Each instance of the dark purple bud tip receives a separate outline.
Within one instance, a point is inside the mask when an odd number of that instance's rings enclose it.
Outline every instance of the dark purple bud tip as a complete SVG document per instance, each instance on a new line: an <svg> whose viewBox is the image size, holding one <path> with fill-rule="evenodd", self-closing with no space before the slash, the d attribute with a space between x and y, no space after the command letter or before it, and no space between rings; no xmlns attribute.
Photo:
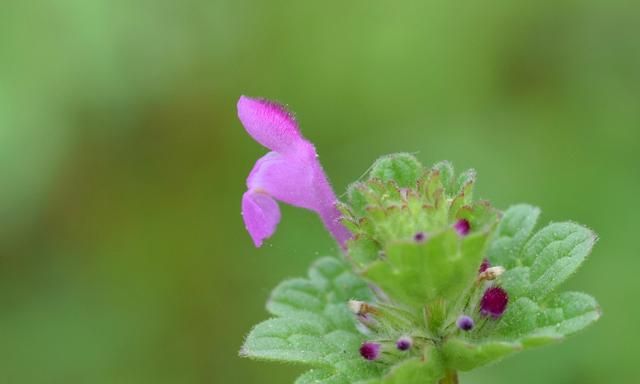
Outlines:
<svg viewBox="0 0 640 384"><path fill-rule="evenodd" d="M460 315L462 316L459 316L456 323L459 329L466 331L468 331L472 330L475 324L474 323L473 319L471 317L464 315Z"/></svg>
<svg viewBox="0 0 640 384"><path fill-rule="evenodd" d="M455 223L453 227L458 233L458 234L462 236L466 236L469 232L471 227L469 221L465 219L460 219Z"/></svg>
<svg viewBox="0 0 640 384"><path fill-rule="evenodd" d="M426 239L426 234L423 232L419 232L414 235L414 241L418 243L421 243L425 241Z"/></svg>
<svg viewBox="0 0 640 384"><path fill-rule="evenodd" d="M359 350L361 355L364 359L372 361L378 359L378 358L380 354L380 348L381 348L380 344L372 342L366 342L361 345L360 350Z"/></svg>
<svg viewBox="0 0 640 384"><path fill-rule="evenodd" d="M484 258L479 268L479 273L485 272L490 266L491 268L491 264L488 259Z"/></svg>
<svg viewBox="0 0 640 384"><path fill-rule="evenodd" d="M499 318L503 314L506 309L509 300L508 295L506 291L499 287L489 287L485 292L481 300L480 307L480 311L482 315L487 316L491 316L494 318Z"/></svg>
<svg viewBox="0 0 640 384"><path fill-rule="evenodd" d="M402 337L401 337L397 340L396 345L397 349L401 351L406 351L408 350L412 347L413 343L412 337L404 336Z"/></svg>

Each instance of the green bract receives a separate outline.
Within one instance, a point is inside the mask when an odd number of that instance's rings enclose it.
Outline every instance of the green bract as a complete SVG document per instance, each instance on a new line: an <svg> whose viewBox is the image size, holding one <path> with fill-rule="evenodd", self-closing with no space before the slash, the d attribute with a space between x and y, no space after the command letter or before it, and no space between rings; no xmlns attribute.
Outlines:
<svg viewBox="0 0 640 384"><path fill-rule="evenodd" d="M597 238L591 230L572 222L553 223L534 232L540 209L526 205L516 205L501 213L485 201L474 201L472 197L475 175L472 169L456 177L452 166L446 161L426 170L413 155L396 154L381 158L374 164L367 179L349 186L347 201L339 204L344 225L353 233L343 261L324 257L311 268L308 279L286 280L275 289L266 307L275 317L256 326L248 336L240 354L252 358L309 364L314 368L298 378L297 383L363 383L370 384L457 383L457 372L471 370L523 349L558 341L594 322L601 314L594 298L579 292L556 292L557 288L576 270L590 252ZM376 346L376 354L359 354L359 348L366 342ZM410 341L408 348L396 348L396 340ZM456 322L462 315L470 329L465 329Z"/></svg>

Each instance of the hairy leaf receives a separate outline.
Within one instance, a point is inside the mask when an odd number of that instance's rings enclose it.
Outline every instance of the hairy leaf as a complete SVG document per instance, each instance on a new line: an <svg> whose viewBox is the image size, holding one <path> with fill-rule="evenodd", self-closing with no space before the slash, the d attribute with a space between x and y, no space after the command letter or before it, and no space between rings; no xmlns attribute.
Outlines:
<svg viewBox="0 0 640 384"><path fill-rule="evenodd" d="M393 366L385 376L379 379L371 380L365 382L362 384L408 384L413 383L418 384L436 384L444 375L443 367L440 356L432 351L423 358L414 358L406 360Z"/></svg>
<svg viewBox="0 0 640 384"><path fill-rule="evenodd" d="M538 304L526 297L521 297L511 304L505 314L495 326L490 325L481 333L468 338L464 335L446 341L443 347L443 352L448 367L465 371L493 362L520 350L560 341L565 337L586 327L598 319L600 315L600 310L595 300L588 295L576 292L564 292L547 300L542 304Z"/></svg>
<svg viewBox="0 0 640 384"><path fill-rule="evenodd" d="M522 255L522 264L530 266L530 278L532 296L543 297L552 291L567 278L576 271L590 252L597 238L592 231L576 223L566 222L564 223L552 223L541 230L525 245Z"/></svg>
<svg viewBox="0 0 640 384"><path fill-rule="evenodd" d="M521 343L510 341L476 341L459 338L452 338L445 343L442 349L446 363L449 368L463 371L467 371L500 359L507 355L522 349Z"/></svg>
<svg viewBox="0 0 640 384"><path fill-rule="evenodd" d="M540 213L539 208L524 204L511 206L504 214L499 224L494 238L488 251L488 257L492 264L504 266L506 268L511 268L518 265L518 260L521 250L534 228Z"/></svg>
<svg viewBox="0 0 640 384"><path fill-rule="evenodd" d="M461 293L473 280L481 261L485 247L487 238L487 233L477 233L461 239L454 230L450 229L434 236L423 244L409 243L398 243L390 245L386 250L387 258L373 263L369 269L365 272L365 276L381 287L388 295L397 300L420 308L425 305L440 297L455 297L456 293Z"/></svg>
<svg viewBox="0 0 640 384"><path fill-rule="evenodd" d="M343 263L333 258L323 258L316 262L309 272L309 278L305 279L300 278L283 281L273 292L267 306L268 311L277 317L265 321L257 325L249 334L241 350L241 355L252 358L285 362L293 362L310 364L319 368L308 372L299 378L297 383L317 383L346 384L377 376L380 367L362 359L358 351L364 337L356 330L353 318L346 305L349 299L372 300L372 295L366 284L358 277L349 271Z"/></svg>
<svg viewBox="0 0 640 384"><path fill-rule="evenodd" d="M495 331L497 335L512 338L521 338L526 343L540 344L542 342L559 340L584 328L599 318L600 314L600 309L596 301L589 295L577 292L564 292L550 298L539 304L528 298L522 297L511 304Z"/></svg>
<svg viewBox="0 0 640 384"><path fill-rule="evenodd" d="M413 155L406 153L398 153L379 158L372 167L370 173L370 177L382 180L383 182L394 181L399 186L404 188L415 187L418 179L421 175L423 168L419 161Z"/></svg>
<svg viewBox="0 0 640 384"><path fill-rule="evenodd" d="M549 224L530 238L517 255L506 264L507 271L502 277L502 284L513 299L523 296L535 299L542 299L548 295L578 269L591 250L596 240L596 235L590 230L578 224L570 222Z"/></svg>

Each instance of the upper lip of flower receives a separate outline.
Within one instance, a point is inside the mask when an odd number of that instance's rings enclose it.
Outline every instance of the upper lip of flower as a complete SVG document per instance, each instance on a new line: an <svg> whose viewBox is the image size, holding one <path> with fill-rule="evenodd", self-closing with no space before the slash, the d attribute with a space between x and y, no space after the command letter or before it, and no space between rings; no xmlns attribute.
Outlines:
<svg viewBox="0 0 640 384"><path fill-rule="evenodd" d="M280 220L280 211L276 200L314 211L319 215L328 230L344 249L351 234L339 221L341 215L336 206L337 199L321 166L314 146L302 136L294 117L282 105L269 101L241 96L237 104L238 116L249 135L271 151L257 161L247 179L247 190L242 199L242 213L245 225L256 246L260 247L265 239L273 234Z"/></svg>

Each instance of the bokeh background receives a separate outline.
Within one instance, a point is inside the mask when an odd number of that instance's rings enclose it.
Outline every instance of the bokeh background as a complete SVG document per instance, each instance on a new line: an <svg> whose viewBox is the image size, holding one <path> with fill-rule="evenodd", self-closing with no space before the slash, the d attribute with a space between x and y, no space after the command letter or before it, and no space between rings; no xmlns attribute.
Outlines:
<svg viewBox="0 0 640 384"><path fill-rule="evenodd" d="M302 275L317 256L336 253L336 248L313 213L285 207L279 231L263 249L254 249L241 221L239 203L247 173L264 150L247 136L235 116L235 103L240 94L268 97L288 104L296 113L305 135L316 144L323 163L339 194L380 155L400 151L416 152L427 165L448 158L459 168L475 167L479 173L478 194L502 208L525 201L543 207L542 222L572 219L592 227L601 236L593 254L566 287L591 292L600 302L605 314L599 323L565 343L519 354L500 363L463 376L463 383L636 383L640 340L638 198L640 191L640 2L627 0L494 1L257 1L5 0L0 3L0 368L0 383L290 383L304 368L241 360L236 354L249 327L268 316L263 307L270 290L283 278Z"/></svg>

